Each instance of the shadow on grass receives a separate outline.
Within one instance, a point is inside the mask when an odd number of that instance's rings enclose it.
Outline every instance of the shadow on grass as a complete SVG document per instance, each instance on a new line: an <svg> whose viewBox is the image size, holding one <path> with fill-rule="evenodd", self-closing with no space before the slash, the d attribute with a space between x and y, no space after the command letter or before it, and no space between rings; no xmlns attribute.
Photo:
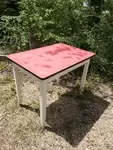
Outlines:
<svg viewBox="0 0 113 150"><path fill-rule="evenodd" d="M78 145L82 140L95 123L100 117L108 106L109 104L108 102L104 100L99 97L94 95L91 91L84 91L83 95L82 96L77 93L74 92L78 90L77 89L73 89L72 91L65 94L60 97L59 100L58 100L50 105L47 109L47 122L49 126L50 127L44 127L51 132L53 132L62 137L74 147Z"/></svg>
<svg viewBox="0 0 113 150"><path fill-rule="evenodd" d="M62 137L74 147L75 147L82 141L85 136L89 131L95 123L100 117L108 106L109 104L110 103L106 101L99 97L94 95L91 91L85 90L83 94L84 95L80 95L77 88L72 88L74 89L69 92L68 92L60 97L59 100L58 100L51 104L47 107L47 120L48 126L45 126L45 129L58 135ZM31 108L30 106L26 105L20 105L23 107L27 109L35 112L39 114L39 109L35 108Z"/></svg>

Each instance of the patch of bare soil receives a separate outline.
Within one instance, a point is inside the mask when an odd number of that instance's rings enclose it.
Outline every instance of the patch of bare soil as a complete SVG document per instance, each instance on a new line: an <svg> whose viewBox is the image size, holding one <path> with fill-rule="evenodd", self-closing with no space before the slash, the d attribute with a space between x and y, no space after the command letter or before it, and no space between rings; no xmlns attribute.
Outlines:
<svg viewBox="0 0 113 150"><path fill-rule="evenodd" d="M61 78L58 84L55 81L48 84L48 91L47 98L48 96L47 105L47 120L45 128L43 131L40 127L39 108L39 96L40 98L39 89L39 84L26 76L22 74L23 78L23 85L21 106L18 108L14 81L13 76L11 69L11 65L7 63L3 66L0 61L0 66L2 65L2 71L0 71L0 150L113 150L113 83L104 83L99 80L97 82L91 78L86 83L86 87L84 91L83 95L80 95L78 86L80 79L76 77L71 73Z"/></svg>

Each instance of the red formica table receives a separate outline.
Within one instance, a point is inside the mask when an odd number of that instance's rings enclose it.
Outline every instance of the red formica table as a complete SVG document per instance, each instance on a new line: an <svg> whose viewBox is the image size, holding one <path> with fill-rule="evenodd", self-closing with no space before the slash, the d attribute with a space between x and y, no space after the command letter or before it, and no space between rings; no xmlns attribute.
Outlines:
<svg viewBox="0 0 113 150"><path fill-rule="evenodd" d="M60 76L64 75L73 70L83 65L84 65L84 69L81 82L80 90L83 91L83 90L85 83L87 73L90 60L95 54L95 53L87 51L74 47L67 45L68 44L58 43L60 44L56 44L31 50L26 51L8 55L7 57L13 62L13 67L14 75L16 86L18 101L19 105L21 101L21 95L22 93L21 88L22 90L21 76L19 71L22 71L31 76L35 79L39 81L40 85L40 93L41 97L40 100L40 114L41 126L45 127L44 126L46 118L46 99L47 99L46 95L47 83L55 79L57 79L58 80Z"/></svg>

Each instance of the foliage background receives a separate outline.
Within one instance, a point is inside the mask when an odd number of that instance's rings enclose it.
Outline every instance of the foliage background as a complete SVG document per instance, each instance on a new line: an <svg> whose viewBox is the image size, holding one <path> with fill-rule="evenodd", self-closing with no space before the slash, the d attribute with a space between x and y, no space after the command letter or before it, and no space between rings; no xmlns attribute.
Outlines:
<svg viewBox="0 0 113 150"><path fill-rule="evenodd" d="M113 0L86 0L88 1L82 0L50 0L1 0L0 3L0 47L4 53L8 51L14 52L15 51L19 51L51 44L58 42L62 42L95 52L97 54L93 61L93 69L99 72L103 77L106 76L113 80Z"/></svg>

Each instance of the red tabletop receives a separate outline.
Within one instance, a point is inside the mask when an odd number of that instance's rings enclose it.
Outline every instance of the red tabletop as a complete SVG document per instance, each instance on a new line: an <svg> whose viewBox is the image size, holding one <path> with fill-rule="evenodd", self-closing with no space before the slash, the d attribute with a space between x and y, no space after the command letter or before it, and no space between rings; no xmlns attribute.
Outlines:
<svg viewBox="0 0 113 150"><path fill-rule="evenodd" d="M48 46L35 49L26 51L8 55L8 58L18 65L30 72L38 77L42 79L45 79L51 76L68 68L92 57L96 54L95 53L79 49L79 48L74 47L61 43L57 44L56 44Z"/></svg>

